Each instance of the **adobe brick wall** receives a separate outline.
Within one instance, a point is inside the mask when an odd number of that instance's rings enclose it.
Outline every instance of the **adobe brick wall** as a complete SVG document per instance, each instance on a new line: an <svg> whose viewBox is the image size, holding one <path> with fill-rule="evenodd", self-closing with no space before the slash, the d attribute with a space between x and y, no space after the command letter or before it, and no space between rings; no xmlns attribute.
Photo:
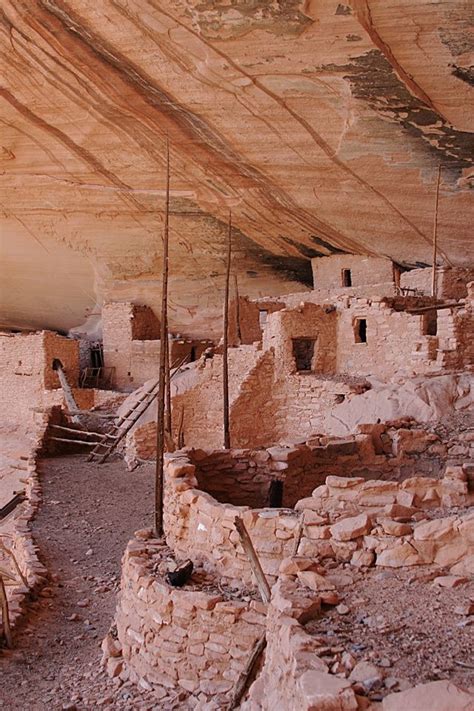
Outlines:
<svg viewBox="0 0 474 711"><path fill-rule="evenodd" d="M394 268L391 260L383 258L347 254L313 258L311 261L313 273L313 285L315 289L324 288L332 289L343 287L342 280L342 269L349 269L351 273L352 285L355 287L394 281Z"/></svg>
<svg viewBox="0 0 474 711"><path fill-rule="evenodd" d="M134 539L128 544L123 558L121 587L115 619L117 635L107 637L103 644L103 662L111 676L121 676L122 680L131 680L146 689L160 690L178 687L187 692L204 695L222 708L243 670L255 642L264 632L266 605L256 600L245 601L227 597L215 587L213 591L189 582L183 589L172 588L157 570L171 553L159 540Z"/></svg>

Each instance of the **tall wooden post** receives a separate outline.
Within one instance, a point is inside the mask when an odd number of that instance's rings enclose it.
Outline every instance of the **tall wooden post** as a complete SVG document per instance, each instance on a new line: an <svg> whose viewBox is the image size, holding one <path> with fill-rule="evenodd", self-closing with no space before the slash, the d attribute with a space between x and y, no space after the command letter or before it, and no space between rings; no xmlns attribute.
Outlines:
<svg viewBox="0 0 474 711"><path fill-rule="evenodd" d="M165 422L166 366L166 352L168 348L168 331L167 308L168 292L169 254L169 213L170 191L170 164L169 141L167 137L166 150L166 195L163 244L162 293L160 341L159 386L157 404L157 419L156 424L157 434L155 488L155 530L157 538L163 536L164 463L165 433Z"/></svg>
<svg viewBox="0 0 474 711"><path fill-rule="evenodd" d="M167 323L167 338L165 355L166 359L165 369L166 373L166 405L165 409L166 413L166 417L165 420L166 424L165 428L171 439L172 437L172 421L171 388L171 376L170 353L170 345L168 325Z"/></svg>
<svg viewBox="0 0 474 711"><path fill-rule="evenodd" d="M439 193L441 169L441 163L438 166L436 190L435 205L433 227L433 254L432 277L431 293L434 298L437 294L437 271L436 267L437 257L437 233L438 213Z"/></svg>
<svg viewBox="0 0 474 711"><path fill-rule="evenodd" d="M237 344L240 345L242 344L242 340L240 318L240 311L239 294L238 281L237 274L234 274L234 293L235 303L236 325L236 332Z"/></svg>
<svg viewBox="0 0 474 711"><path fill-rule="evenodd" d="M230 430L229 407L229 389L228 366L228 337L229 315L229 292L230 280L231 258L231 240L232 232L231 211L229 211L228 234L227 255L226 274L224 303L223 332L223 417L224 439L224 449L230 449Z"/></svg>

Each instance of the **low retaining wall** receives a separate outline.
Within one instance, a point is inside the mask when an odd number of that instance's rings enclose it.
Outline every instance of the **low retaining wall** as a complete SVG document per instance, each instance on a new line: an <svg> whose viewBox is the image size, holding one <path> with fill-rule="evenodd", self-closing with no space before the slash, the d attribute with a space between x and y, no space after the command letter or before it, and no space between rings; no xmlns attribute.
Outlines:
<svg viewBox="0 0 474 711"><path fill-rule="evenodd" d="M26 611L29 597L45 583L47 576L47 570L38 557L38 548L34 541L31 529L31 523L39 507L41 500L41 491L37 466L40 453L43 447L43 438L48 424L49 412L40 417L36 416L36 433L30 449L18 463L18 467L25 470L24 490L26 498L15 510L5 524L3 532L0 527L0 538L12 551L23 575L28 583L27 589L19 579L18 584L6 587L9 606L9 615L10 625L13 630ZM18 579L13 563L7 560L7 564L13 575ZM0 623L0 636L4 633Z"/></svg>
<svg viewBox="0 0 474 711"><path fill-rule="evenodd" d="M154 690L158 698L171 688L179 687L190 694L212 698L220 709L229 697L246 664L255 643L264 634L266 605L256 600L234 599L223 593L216 586L192 583L195 576L182 588L173 588L165 580L161 571L172 553L162 542L152 539L135 538L128 545L123 558L121 587L115 620L116 627L103 642L103 662L111 676L138 683L142 688Z"/></svg>

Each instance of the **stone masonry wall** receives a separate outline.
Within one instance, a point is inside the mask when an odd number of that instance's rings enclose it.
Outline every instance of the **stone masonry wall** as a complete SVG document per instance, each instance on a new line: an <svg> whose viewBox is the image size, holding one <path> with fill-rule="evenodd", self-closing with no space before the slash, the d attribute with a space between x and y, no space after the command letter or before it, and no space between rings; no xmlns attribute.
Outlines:
<svg viewBox="0 0 474 711"><path fill-rule="evenodd" d="M335 373L336 359L336 320L337 314L335 308L331 306L321 306L305 303L298 308L292 309L284 309L269 315L264 332L263 345L264 350L274 349L275 355L275 377L280 378L296 372L296 366L293 354L293 339L309 338L315 340L314 353L312 365L312 371L316 373Z"/></svg>
<svg viewBox="0 0 474 711"><path fill-rule="evenodd" d="M214 586L214 590L194 584L193 579L181 589L171 587L157 569L170 551L158 540L145 540L133 539L127 546L122 563L122 580L115 620L116 635L108 635L103 644L104 660L109 675L138 683L142 688L154 690L158 699L165 689L178 687L186 692L211 698L221 708L225 707L225 702L244 668L254 644L264 631L266 608L261 602L227 597Z"/></svg>
<svg viewBox="0 0 474 711"><path fill-rule="evenodd" d="M203 562L220 575L238 584L252 582L247 560L240 548L239 539L233 524L236 515L241 515L250 534L265 572L275 577L279 560L292 549L298 526L298 517L292 508L296 503L301 511L302 502L330 475L346 477L350 474L359 476L361 481L382 478L403 480L424 473L441 474L444 464L437 447L437 436L419 429L398 429L374 425L365 427L367 432L351 438L318 437L306 444L284 447L272 447L267 450L238 450L211 452L200 450L184 450L166 455L165 528L170 545L180 554ZM284 486L283 509L265 509L269 484L274 479L281 479Z"/></svg>

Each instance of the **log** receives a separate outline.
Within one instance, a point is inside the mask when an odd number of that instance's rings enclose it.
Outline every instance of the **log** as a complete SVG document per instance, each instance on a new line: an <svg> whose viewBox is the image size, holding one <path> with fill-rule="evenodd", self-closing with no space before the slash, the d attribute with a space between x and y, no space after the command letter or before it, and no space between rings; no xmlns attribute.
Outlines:
<svg viewBox="0 0 474 711"><path fill-rule="evenodd" d="M53 436L49 437L50 441L51 440L69 443L71 443L83 446L95 447L95 446L100 443L96 442L84 441L80 440L70 439Z"/></svg>
<svg viewBox="0 0 474 711"><path fill-rule="evenodd" d="M168 344L168 285L169 263L169 214L170 192L170 163L169 140L167 136L166 147L166 194L164 227L163 250L162 287L160 337L159 382L157 402L157 417L156 426L157 434L155 484L155 533L158 538L164 536L163 521L164 481L165 420L166 380L166 352Z"/></svg>
<svg viewBox="0 0 474 711"><path fill-rule="evenodd" d="M230 281L232 224L231 213L229 210L228 237L225 287L224 306L223 329L223 415L224 449L230 449L230 427L229 404L229 386L228 363L228 339L229 317L229 295Z"/></svg>
<svg viewBox="0 0 474 711"><path fill-rule="evenodd" d="M103 434L89 431L71 428L59 425L52 424L50 427L56 429L63 431L68 432L79 434L87 436L95 436L101 438L103 437Z"/></svg>
<svg viewBox="0 0 474 711"><path fill-rule="evenodd" d="M235 517L234 524L239 535L241 544L249 560L252 571L255 577L263 603L270 603L271 593L270 587L266 578L248 532L243 521L240 517Z"/></svg>
<svg viewBox="0 0 474 711"><path fill-rule="evenodd" d="M441 170L441 164L438 164L436 190L433 227L433 252L432 277L431 292L432 296L436 296L437 292L437 233L438 215L439 193Z"/></svg>
<svg viewBox="0 0 474 711"><path fill-rule="evenodd" d="M9 649L13 647L13 643L10 625L9 612L8 601L4 583L3 578L0 574L0 605L2 612L2 620L3 624L4 636L6 641L6 645Z"/></svg>
<svg viewBox="0 0 474 711"><path fill-rule="evenodd" d="M450 303L439 304L428 306L420 307L411 309L407 309L403 312L410 314L416 315L417 314L421 314L425 312L436 310L440 310L450 308L461 308L465 306L464 302L460 303L461 302L448 302Z"/></svg>
<svg viewBox="0 0 474 711"><path fill-rule="evenodd" d="M266 646L266 637L264 635L256 641L246 665L238 680L229 705L229 711L232 711L238 707L248 687L256 666Z"/></svg>

